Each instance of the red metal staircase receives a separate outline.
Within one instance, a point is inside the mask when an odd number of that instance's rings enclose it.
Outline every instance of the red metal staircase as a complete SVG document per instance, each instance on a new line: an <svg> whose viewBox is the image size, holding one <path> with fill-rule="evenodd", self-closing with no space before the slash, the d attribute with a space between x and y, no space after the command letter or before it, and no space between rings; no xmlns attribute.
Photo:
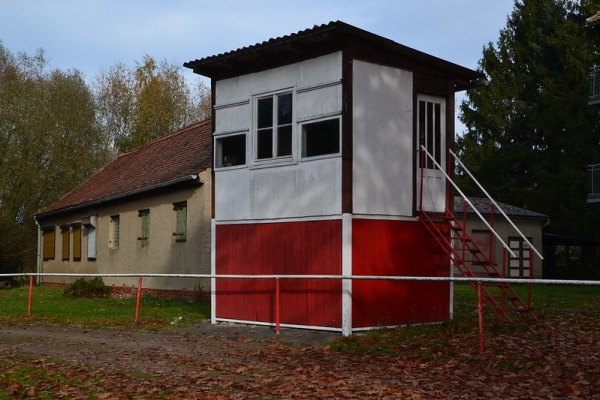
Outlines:
<svg viewBox="0 0 600 400"><path fill-rule="evenodd" d="M464 277L482 279L468 282L476 289L481 285L483 303L493 312L500 322L513 323L515 315L521 315L527 322L538 321L531 308L531 295L526 304L510 284L504 281L498 283L492 280L505 278L504 274L499 272L492 260L490 254L486 254L467 232L466 227L466 216L462 224L450 210L450 201L451 185L465 200L464 210L466 211L469 203L464 195L448 175L426 149L422 146L420 159L421 171L419 214L421 221L440 246L449 257L452 264ZM435 212L425 211L423 205L423 197L425 157L429 157L431 165L442 172L446 179L446 203L444 212ZM496 204L451 150L449 153L463 169L475 182L492 203ZM513 253L476 209L476 213L500 241L506 250ZM522 237L523 235L501 209L502 214L513 226ZM534 250L541 258L540 253Z"/></svg>
<svg viewBox="0 0 600 400"><path fill-rule="evenodd" d="M420 219L426 228L449 257L452 263L464 277L473 278L504 278L496 266L472 238L453 214L448 211L444 214L421 212ZM509 283L501 282L492 282L482 281L482 296L484 303L502 323L513 323L515 314L521 315L527 322L538 321L533 313L530 304L525 303ZM470 282L472 288L477 289L477 282Z"/></svg>

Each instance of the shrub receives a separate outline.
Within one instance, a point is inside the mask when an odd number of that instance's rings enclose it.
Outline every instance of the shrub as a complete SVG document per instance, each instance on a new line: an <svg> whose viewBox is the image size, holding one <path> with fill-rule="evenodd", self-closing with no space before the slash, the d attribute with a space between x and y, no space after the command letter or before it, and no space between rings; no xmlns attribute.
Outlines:
<svg viewBox="0 0 600 400"><path fill-rule="evenodd" d="M111 290L110 287L106 286L101 277L96 277L91 280L86 280L83 278L78 279L64 288L64 295L75 297L98 298L109 298L111 294Z"/></svg>

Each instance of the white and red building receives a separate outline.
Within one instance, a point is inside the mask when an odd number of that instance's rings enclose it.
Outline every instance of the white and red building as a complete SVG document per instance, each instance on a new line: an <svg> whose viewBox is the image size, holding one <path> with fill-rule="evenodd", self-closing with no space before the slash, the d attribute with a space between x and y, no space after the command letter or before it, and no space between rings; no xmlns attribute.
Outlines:
<svg viewBox="0 0 600 400"><path fill-rule="evenodd" d="M212 272L216 274L252 274L386 276L450 276L450 260L419 220L420 188L419 148L423 144L440 164L445 167L447 151L454 143L455 93L466 89L481 76L476 72L341 22L333 22L230 52L188 62L184 65L212 80L214 166L212 242ZM346 333L374 327L448 320L450 309L450 283L353 280L282 279L281 284L281 325L336 330ZM272 324L275 320L275 280L217 279L213 287L213 320ZM427 165L422 203L425 210L443 212L451 201L443 178Z"/></svg>

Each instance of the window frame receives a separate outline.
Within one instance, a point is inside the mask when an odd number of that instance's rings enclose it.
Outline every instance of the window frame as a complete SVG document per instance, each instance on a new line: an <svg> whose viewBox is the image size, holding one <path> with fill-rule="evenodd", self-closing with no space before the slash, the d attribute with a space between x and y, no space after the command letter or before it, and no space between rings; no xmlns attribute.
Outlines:
<svg viewBox="0 0 600 400"><path fill-rule="evenodd" d="M173 203L173 209L175 212L175 231L173 234L176 243L182 243L187 241L187 201L183 201L181 202Z"/></svg>
<svg viewBox="0 0 600 400"><path fill-rule="evenodd" d="M42 257L43 261L49 261L55 259L56 251L55 246L56 248L56 230L54 226L46 227L42 228Z"/></svg>
<svg viewBox="0 0 600 400"><path fill-rule="evenodd" d="M111 249L115 250L120 248L120 214L110 215L110 223L111 227L109 233L109 243Z"/></svg>
<svg viewBox="0 0 600 400"><path fill-rule="evenodd" d="M312 160L337 157L340 157L342 153L342 116L338 114L338 115L329 116L315 119L305 120L298 124L298 128L300 145L300 156L301 160ZM306 138L304 129L306 125L329 121L333 120L338 120L338 151L334 153L329 153L317 155L309 156L305 156L306 150Z"/></svg>
<svg viewBox="0 0 600 400"><path fill-rule="evenodd" d="M507 258L508 260L507 270L508 278L520 278L525 279L530 277L530 273L533 277L533 265L531 257L532 255L529 245L521 236L508 236L507 241L510 249L515 253L516 257L513 257L509 254ZM533 244L533 237L526 237L529 242Z"/></svg>
<svg viewBox="0 0 600 400"><path fill-rule="evenodd" d="M96 260L97 234L97 228L92 225L86 225L87 235L87 257L88 261L92 261Z"/></svg>
<svg viewBox="0 0 600 400"><path fill-rule="evenodd" d="M73 240L72 251L73 261L81 261L82 241L82 227L80 223L74 223L70 226L72 227L71 231Z"/></svg>
<svg viewBox="0 0 600 400"><path fill-rule="evenodd" d="M446 161L445 155L446 143L446 123L445 118L447 117L446 102L445 98L439 96L435 96L419 93L417 97L417 136L418 150L420 151L423 145L438 164L444 169ZM436 168L432 160L427 156L425 169L434 169Z"/></svg>
<svg viewBox="0 0 600 400"><path fill-rule="evenodd" d="M266 166L274 164L290 164L294 162L296 158L296 149L297 145L296 140L297 136L296 105L296 91L292 87L279 90L255 95L252 98L252 163L253 166ZM263 127L259 128L259 102L268 98L273 99L272 112L271 119L272 117L271 134L271 157L267 157L259 158L259 131L263 131L270 127ZM291 96L291 120L289 123L279 124L278 111L278 100L280 96L288 94ZM278 129L289 126L290 130L290 154L282 155L277 155L278 151L279 140Z"/></svg>
<svg viewBox="0 0 600 400"><path fill-rule="evenodd" d="M214 140L214 164L215 170L228 169L243 168L248 165L248 130L232 132L215 135ZM243 163L232 165L224 165L222 153L222 146L219 141L237 136L243 136L245 140L244 149L244 155L245 159Z"/></svg>
<svg viewBox="0 0 600 400"><path fill-rule="evenodd" d="M150 228L150 209L142 209L138 211L138 216L140 219L140 237L137 238L140 241L142 248L149 246Z"/></svg>
<svg viewBox="0 0 600 400"><path fill-rule="evenodd" d="M61 244L62 258L61 256L62 261L70 261L71 252L70 251L70 246L71 232L70 225L60 225L61 235Z"/></svg>

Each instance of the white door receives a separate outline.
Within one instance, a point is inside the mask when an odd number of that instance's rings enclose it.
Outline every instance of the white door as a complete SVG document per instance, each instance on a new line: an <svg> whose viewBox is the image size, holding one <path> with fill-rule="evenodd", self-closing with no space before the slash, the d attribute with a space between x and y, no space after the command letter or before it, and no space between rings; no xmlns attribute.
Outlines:
<svg viewBox="0 0 600 400"><path fill-rule="evenodd" d="M439 166L446 170L446 136L445 131L446 105L445 98L419 94L417 98L417 150L424 146ZM417 207L421 205L421 192L423 197L422 206L424 211L435 212L445 212L446 182L444 175L435 164L431 158L425 156L425 168L423 172L423 187L421 191L421 152L418 150L417 180L418 184Z"/></svg>

